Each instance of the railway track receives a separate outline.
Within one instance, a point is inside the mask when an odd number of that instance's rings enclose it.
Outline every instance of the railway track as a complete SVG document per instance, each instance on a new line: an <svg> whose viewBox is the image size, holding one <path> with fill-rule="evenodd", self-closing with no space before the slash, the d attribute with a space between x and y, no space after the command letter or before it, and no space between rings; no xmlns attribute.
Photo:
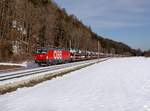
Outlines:
<svg viewBox="0 0 150 111"><path fill-rule="evenodd" d="M90 60L88 61L84 61L71 63L56 65L47 67L43 67L31 69L23 70L14 72L6 73L1 73L0 76L0 83L4 81L8 81L14 79L18 78L17 79L28 76L33 75L38 75L42 73L45 73L50 71L54 71L60 69L67 68L80 65L84 64L88 64L97 62L97 60ZM108 59L109 58L104 58L106 59L100 59L100 61L104 61Z"/></svg>

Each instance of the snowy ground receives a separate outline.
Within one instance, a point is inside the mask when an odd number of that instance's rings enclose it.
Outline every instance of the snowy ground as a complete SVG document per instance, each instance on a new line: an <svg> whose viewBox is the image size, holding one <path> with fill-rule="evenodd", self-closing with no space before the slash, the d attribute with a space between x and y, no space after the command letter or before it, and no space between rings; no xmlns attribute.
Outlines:
<svg viewBox="0 0 150 111"><path fill-rule="evenodd" d="M107 61L76 71L68 75L48 81L33 87L20 89L15 92L3 95L0 96L0 111L34 111L32 110L39 111L150 111L150 59L141 57L139 58L121 58L111 59Z"/></svg>
<svg viewBox="0 0 150 111"><path fill-rule="evenodd" d="M33 68L39 66L33 61L24 61L26 62L18 63L13 63L9 62L9 63L4 62L0 62L0 65L4 65L13 66L20 66L28 68L32 68L31 67Z"/></svg>
<svg viewBox="0 0 150 111"><path fill-rule="evenodd" d="M32 69L32 68L35 68L39 66L34 61L26 61L21 63L11 63L11 62L7 63L6 62L0 62L0 67L2 67L2 68L0 68L0 73L4 72L4 71L9 71L9 70L11 71L11 69ZM4 66L6 66L6 68L5 69L2 69ZM14 66L14 67L11 67L11 66ZM15 68L16 65L16 68ZM2 66L3 66L3 67ZM7 67L8 67L8 68ZM1 69L2 69L2 70ZM12 71L13 71L13 70Z"/></svg>

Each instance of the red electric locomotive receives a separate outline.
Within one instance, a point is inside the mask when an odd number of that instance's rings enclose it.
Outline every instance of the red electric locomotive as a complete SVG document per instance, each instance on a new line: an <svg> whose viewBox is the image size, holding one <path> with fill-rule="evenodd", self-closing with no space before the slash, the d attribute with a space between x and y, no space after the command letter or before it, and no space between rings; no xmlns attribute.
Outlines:
<svg viewBox="0 0 150 111"><path fill-rule="evenodd" d="M44 64L47 65L51 65L63 63L70 62L74 62L87 60L96 59L99 57L103 57L103 55L99 53L86 51L74 50L67 50L55 48L39 48L38 50L37 48L35 55L34 53L35 61L36 63L40 65L40 66Z"/></svg>
<svg viewBox="0 0 150 111"><path fill-rule="evenodd" d="M59 64L61 63L70 62L71 60L71 55L70 51L61 49L53 49L43 48L39 48L38 50L37 48L35 55L34 53L35 61L36 63L40 65L46 64L47 65Z"/></svg>

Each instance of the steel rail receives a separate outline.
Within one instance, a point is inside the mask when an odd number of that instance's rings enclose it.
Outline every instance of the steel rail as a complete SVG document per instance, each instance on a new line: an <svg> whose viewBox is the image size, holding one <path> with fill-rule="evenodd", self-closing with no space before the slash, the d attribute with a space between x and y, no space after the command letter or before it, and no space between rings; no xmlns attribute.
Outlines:
<svg viewBox="0 0 150 111"><path fill-rule="evenodd" d="M41 73L46 73L44 72L52 71L65 68L69 67L74 66L80 65L88 63L93 63L97 61L98 60L88 60L90 61L85 61L70 63L64 64L52 66L39 68L32 69L28 69L23 71L19 71L8 73L4 74L6 73L2 74L0 74L0 81L10 80L15 78L19 78L31 75L37 75Z"/></svg>

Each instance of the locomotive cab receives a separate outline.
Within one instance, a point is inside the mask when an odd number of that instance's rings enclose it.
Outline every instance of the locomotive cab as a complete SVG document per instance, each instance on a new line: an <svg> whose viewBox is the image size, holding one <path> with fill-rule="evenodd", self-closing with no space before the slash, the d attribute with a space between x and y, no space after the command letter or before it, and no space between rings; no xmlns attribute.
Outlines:
<svg viewBox="0 0 150 111"><path fill-rule="evenodd" d="M48 60L47 62L48 58L48 49L44 48L39 48L41 49L37 49L35 55L35 63L36 63L40 64L38 65L47 64Z"/></svg>

